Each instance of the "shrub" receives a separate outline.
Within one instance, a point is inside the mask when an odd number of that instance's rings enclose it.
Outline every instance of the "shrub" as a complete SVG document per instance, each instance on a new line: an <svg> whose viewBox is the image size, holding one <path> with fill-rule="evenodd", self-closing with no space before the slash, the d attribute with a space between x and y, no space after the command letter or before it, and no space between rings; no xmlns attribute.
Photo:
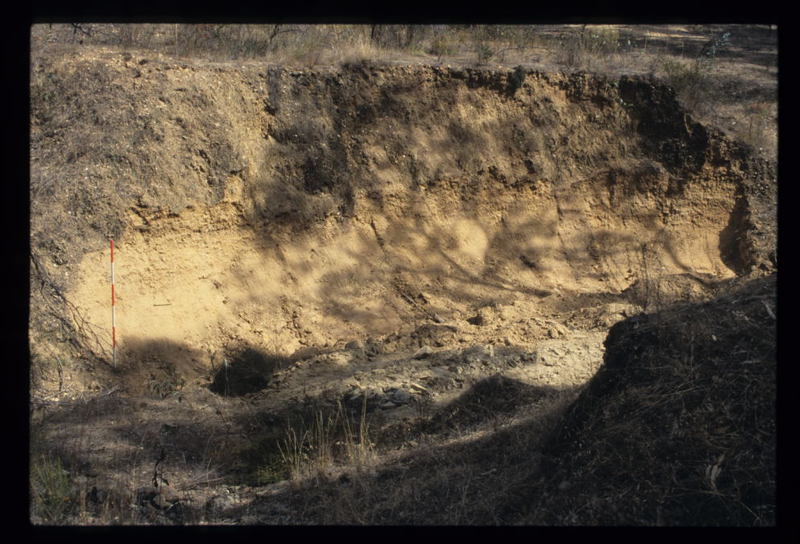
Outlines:
<svg viewBox="0 0 800 544"><path fill-rule="evenodd" d="M437 56L437 61L441 61L441 57L453 54L454 50L452 42L444 35L440 35L435 37L432 41L428 51L430 55Z"/></svg>
<svg viewBox="0 0 800 544"><path fill-rule="evenodd" d="M585 51L591 54L598 55L607 55L615 53L619 50L619 30L615 28L600 28L584 34L582 40L582 46Z"/></svg>
<svg viewBox="0 0 800 544"><path fill-rule="evenodd" d="M688 62L677 60L666 59L661 62L660 68L668 85L674 89L677 95L683 98L689 107L695 107L702 97L710 76L711 64L705 59L699 58Z"/></svg>
<svg viewBox="0 0 800 544"><path fill-rule="evenodd" d="M558 58L560 63L568 67L576 67L581 66L589 55L597 57L610 55L619 51L619 31L615 28L588 28L584 25L580 31L570 31L561 34L558 39Z"/></svg>
<svg viewBox="0 0 800 544"><path fill-rule="evenodd" d="M482 42L477 44L476 49L476 53L479 64L484 64L488 62L494 54L494 50L490 46Z"/></svg>
<svg viewBox="0 0 800 544"><path fill-rule="evenodd" d="M746 118L739 126L738 135L741 140L748 145L757 150L764 148L768 146L768 130L773 122L769 104L763 102L751 104L746 110Z"/></svg>

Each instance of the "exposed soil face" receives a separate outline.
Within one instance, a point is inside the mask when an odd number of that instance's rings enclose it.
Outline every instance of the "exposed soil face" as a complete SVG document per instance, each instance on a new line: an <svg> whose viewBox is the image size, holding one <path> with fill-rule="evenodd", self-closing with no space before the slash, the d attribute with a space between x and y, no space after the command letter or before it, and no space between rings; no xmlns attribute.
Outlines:
<svg viewBox="0 0 800 544"><path fill-rule="evenodd" d="M653 80L459 68L352 65L341 69L293 70L253 65L184 64L99 50L77 58L50 58L33 64L32 186L45 188L32 199L32 251L38 264L73 306L90 347L110 363L109 237L116 239L117 368L95 360L69 368L58 388L71 392L116 388L114 394L46 408L47 433L101 476L147 484L160 449L168 455L160 467L199 505L210 499L211 491L196 491L201 479L251 477L260 443L277 440L287 417L313 406L342 404L355 414L363 407L390 445L487 421L485 415L451 421L459 394L490 376L502 374L487 386L534 404L539 398L572 398L601 365L607 328L625 317L678 300L705 300L725 279L775 270L775 166L751 156L715 129L697 123L679 106L670 90ZM31 317L33 345L53 345L45 312ZM53 376L38 379L36 398L59 398ZM56 183L52 162L56 155L67 158L57 173L71 183ZM135 459L135 467L123 475L120 459ZM51 229L53 217L72 217L58 224L59 236ZM515 408L489 405L494 413Z"/></svg>
<svg viewBox="0 0 800 544"><path fill-rule="evenodd" d="M97 121L116 128L101 147L119 153L125 163L152 166L125 170L127 179L111 175L122 192L106 204L120 226L108 233L117 239L117 312L120 342L163 338L205 351L204 367L226 341L250 342L287 356L303 346L324 346L396 331L404 324L438 315L444 320L468 318L475 304L516 300L561 299L587 292L620 293L643 275L696 274L724 278L753 269L766 258L753 247L753 228L746 225L753 206L744 186L767 182L769 172L719 136L687 118L666 89L645 80L609 80L461 69L353 67L338 74L177 66L155 61L90 58L79 72L100 72L115 100L129 105ZM70 298L98 330L108 329L108 253L100 233L87 236L84 244L97 247L75 265ZM130 148L128 115L136 115L140 145ZM99 200L108 189L80 191ZM82 93L73 111L90 96Z"/></svg>

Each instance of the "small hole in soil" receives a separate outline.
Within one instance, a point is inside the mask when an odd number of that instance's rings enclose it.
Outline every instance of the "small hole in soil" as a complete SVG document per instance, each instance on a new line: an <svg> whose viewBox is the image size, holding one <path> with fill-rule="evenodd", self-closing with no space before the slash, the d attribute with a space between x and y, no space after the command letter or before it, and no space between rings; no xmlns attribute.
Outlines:
<svg viewBox="0 0 800 544"><path fill-rule="evenodd" d="M268 385L274 371L283 364L285 358L278 356L266 354L252 348L246 348L227 354L222 364L216 372L212 383L209 388L212 392L224 396L240 396L256 392L263 389Z"/></svg>

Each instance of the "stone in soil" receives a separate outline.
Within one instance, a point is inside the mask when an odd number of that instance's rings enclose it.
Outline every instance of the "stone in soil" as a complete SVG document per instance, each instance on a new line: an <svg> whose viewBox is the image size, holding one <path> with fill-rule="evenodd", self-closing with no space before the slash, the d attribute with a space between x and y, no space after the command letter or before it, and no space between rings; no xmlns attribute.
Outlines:
<svg viewBox="0 0 800 544"><path fill-rule="evenodd" d="M428 345L424 345L417 350L413 355L413 359L424 359L429 357L433 353L433 349Z"/></svg>

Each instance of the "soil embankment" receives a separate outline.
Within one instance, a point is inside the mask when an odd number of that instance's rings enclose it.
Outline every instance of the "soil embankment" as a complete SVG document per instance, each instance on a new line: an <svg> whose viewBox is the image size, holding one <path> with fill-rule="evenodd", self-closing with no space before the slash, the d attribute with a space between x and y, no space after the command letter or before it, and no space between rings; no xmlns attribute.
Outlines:
<svg viewBox="0 0 800 544"><path fill-rule="evenodd" d="M78 58L52 56L32 64L32 292L31 333L36 397L51 399L103 388L107 393L77 407L57 405L45 417L45 433L77 467L83 462L123 486L144 485L155 469L171 472L173 485L190 494L213 465L217 477L273 482L280 477L263 475L291 412L307 401L365 409L386 444L415 444L425 436L447 437L508 415L528 401L538 419L553 418L603 364L603 340L612 324L640 312L713 296L728 279L775 270L775 168L713 129L698 123L679 106L672 91L655 80L622 76L617 79L516 70L353 64L334 69L294 70L251 64L183 63L97 48ZM109 237L115 239L118 366L110 369ZM92 350L98 358L80 357L50 373L40 362L63 352L65 326L71 343ZM260 512L254 521L299 521ZM207 492L191 501L218 500Z"/></svg>
<svg viewBox="0 0 800 544"><path fill-rule="evenodd" d="M701 285L703 278L728 278L769 263L754 220L755 190L771 173L713 130L695 123L680 109L667 89L643 79L601 80L589 77L465 69L351 66L339 71L294 71L254 66L184 65L110 55L33 67L41 95L67 89L57 104L40 104L49 114L34 112L34 150L43 154L56 138L40 139L43 130L62 135L65 174L82 174L83 179L53 200L33 202L76 217L61 242L34 220L33 244L45 247L81 238L63 258L71 276L44 262L69 288L69 298L97 332L109 329L108 237L117 238L117 317L121 352L128 343L162 338L200 351L202 367L227 343L249 343L285 356L301 348L385 335L426 319L466 319L482 304L543 307L589 294L619 294L641 280L683 273ZM512 344L524 335L508 330Z"/></svg>

